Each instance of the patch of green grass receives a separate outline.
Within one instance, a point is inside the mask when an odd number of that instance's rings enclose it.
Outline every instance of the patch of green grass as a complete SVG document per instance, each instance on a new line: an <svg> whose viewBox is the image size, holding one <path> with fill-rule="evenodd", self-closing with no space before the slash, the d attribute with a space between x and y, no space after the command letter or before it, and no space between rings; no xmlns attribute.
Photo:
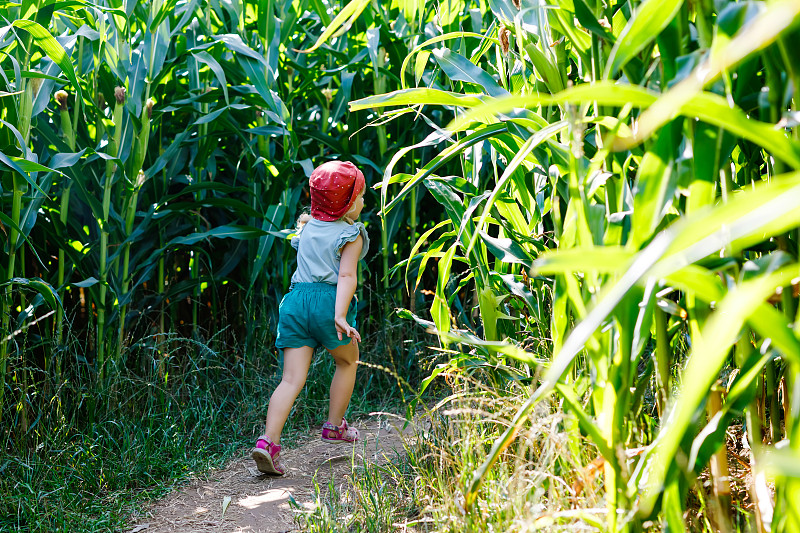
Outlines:
<svg viewBox="0 0 800 533"><path fill-rule="evenodd" d="M335 484L333 476L325 486L314 484L315 496L313 505L306 507L295 505L296 519L302 531L314 533L345 533L354 531L374 533L393 531L398 530L400 524L408 521L419 513L417 498L419 479L414 479L414 473L409 464L401 455L397 455L394 460L386 464L377 464L369 462L354 465L350 476L339 487Z"/></svg>
<svg viewBox="0 0 800 533"><path fill-rule="evenodd" d="M129 419L98 424L98 432L91 435L76 434L44 445L23 455L3 454L4 477L0 484L0 490L4 495L0 508L0 531L108 531L121 527L128 512L146 500L164 493L175 483L207 468L221 465L231 454L231 442L223 442L214 435L229 435L228 428L201 423L190 429L176 423L167 415L153 421L152 426L144 428L137 425L138 420Z"/></svg>
<svg viewBox="0 0 800 533"><path fill-rule="evenodd" d="M0 494L0 531L107 531L121 528L130 512L171 489L176 483L209 469L220 466L241 449L249 435L242 423L245 419L235 406L236 395L226 383L212 388L198 388L169 397L161 403L154 397L142 398L141 388L152 388L155 384L130 381L114 393L120 398L134 397L138 398L106 413L87 428L87 420L59 421L42 412L39 425L30 429L26 439L7 431L0 457Z"/></svg>

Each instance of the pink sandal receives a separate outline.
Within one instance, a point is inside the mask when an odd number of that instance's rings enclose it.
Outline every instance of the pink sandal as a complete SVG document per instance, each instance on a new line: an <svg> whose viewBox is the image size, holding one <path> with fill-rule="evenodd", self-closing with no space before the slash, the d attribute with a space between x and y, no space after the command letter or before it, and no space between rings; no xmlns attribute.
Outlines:
<svg viewBox="0 0 800 533"><path fill-rule="evenodd" d="M275 475L284 475L285 471L278 461L281 449L281 445L276 445L267 435L263 435L258 438L256 447L252 451L251 456L255 461L260 472Z"/></svg>
<svg viewBox="0 0 800 533"><path fill-rule="evenodd" d="M322 427L322 434L321 438L323 441L335 443L353 443L358 441L360 435L357 429L349 427L345 419L343 417L341 426L335 426L329 422L325 422Z"/></svg>

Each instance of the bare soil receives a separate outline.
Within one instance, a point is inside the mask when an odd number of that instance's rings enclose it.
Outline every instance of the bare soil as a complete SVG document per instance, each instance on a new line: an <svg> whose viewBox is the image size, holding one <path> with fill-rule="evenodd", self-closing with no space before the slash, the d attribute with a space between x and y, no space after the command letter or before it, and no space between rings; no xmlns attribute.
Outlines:
<svg viewBox="0 0 800 533"><path fill-rule="evenodd" d="M185 532L264 533L282 533L300 531L290 499L303 508L314 507L314 482L323 490L333 480L334 486L340 489L346 486L355 466L367 463L381 464L390 460L398 453L403 453L401 427L403 422L378 415L352 425L360 430L361 440L354 445L325 443L319 439L319 435L313 435L296 447L282 451L281 460L287 474L281 477L268 476L258 472L250 455L250 449L243 449L225 468L210 472L202 479L196 479L153 505L145 514L133 518L128 533L181 533Z"/></svg>

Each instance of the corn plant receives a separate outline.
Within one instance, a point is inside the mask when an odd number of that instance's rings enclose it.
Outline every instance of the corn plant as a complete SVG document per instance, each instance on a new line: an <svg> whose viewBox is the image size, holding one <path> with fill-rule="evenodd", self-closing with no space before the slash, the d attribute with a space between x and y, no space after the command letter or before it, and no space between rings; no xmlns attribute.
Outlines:
<svg viewBox="0 0 800 533"><path fill-rule="evenodd" d="M38 95L41 83L41 74L34 71L31 65L34 54L49 58L70 80L75 80L75 74L61 47L47 30L34 20L18 20L6 27L2 37L6 44L4 52L14 67L12 80L5 78L5 91L1 94L10 105L3 106L3 139L0 148L4 170L0 176L3 191L10 190L11 200L10 217L3 213L2 219L7 237L5 250L7 262L3 271L3 289L2 335L0 339L0 411L2 411L8 360L11 353L10 345L16 335L9 333L14 285L35 289L39 294L38 299L34 299L30 306L45 302L56 311L60 303L57 295L48 283L40 279L24 278L24 268L18 268L17 258L23 259L23 244L28 240L39 210L49 191L52 177L56 170L40 164L40 158L31 149L32 118L35 100ZM70 158L53 158L50 163L56 168L67 165ZM26 305L20 322L24 323L31 310ZM23 324L17 323L14 330Z"/></svg>
<svg viewBox="0 0 800 533"><path fill-rule="evenodd" d="M348 100L396 87L396 71L409 49L405 37L422 26L392 27L393 7L370 2L193 2L157 0L130 4L26 2L0 5L0 46L3 162L0 219L7 242L2 257L1 394L11 391L18 404L42 409L21 383L43 383L42 375L55 376L54 383L77 378L91 400L75 402L89 421L113 396L114 382L128 372L156 373L165 381L183 371L187 362L169 358L169 340L175 333L201 341L219 328L242 329L243 350L250 358L263 331L274 327L274 312L289 283L294 256L285 239L308 194L302 189L312 168L326 158L349 158L364 168L370 182L376 181L392 144L413 137L409 117L399 117L376 138L364 127L369 119L346 111ZM366 214L366 224L383 236L386 264L362 272L364 278L380 271L386 287L394 290L389 264L394 253L412 248L402 231L408 223L401 215L383 226ZM69 334L81 339L82 353L70 354L66 348ZM155 361L136 352L152 343L161 346ZM33 339L27 348L20 340Z"/></svg>
<svg viewBox="0 0 800 533"><path fill-rule="evenodd" d="M513 358L538 367L538 356L520 348L530 335L548 334L550 355L541 380L475 473L465 472L465 506L470 509L481 496L481 482L529 418L535 404L555 391L603 460L607 531L640 530L644 521L660 520L669 530L683 530L688 490L724 443L727 427L738 417L745 417L753 474L768 471L791 455L771 455L780 440L793 450L798 443L790 414L781 430L777 383L794 383L797 356L796 301L791 288L797 277L797 173L800 151L792 112L797 109L797 56L788 43L796 37L797 3L685 3L680 1L515 3L497 0L480 35L448 34L445 27L414 50L401 67L402 90L351 102L351 111L399 106L448 118L424 142L399 150L384 173L383 192L391 182L404 184L398 194L381 196L384 217L422 182L448 213L445 225L425 233L415 246L421 266L438 257L438 281L430 313L443 344L476 345L486 357ZM754 521L761 530L793 531L797 522L787 498L796 482L786 471L777 476L776 507L764 499L764 474L753 475ZM425 144L445 147L414 173L398 173L392 164ZM709 421L697 415L728 364L736 369ZM638 432L646 394L654 382L658 401L650 417L661 417L653 439ZM551 316L533 315L535 299L524 297L544 291ZM436 174L452 171L451 161L459 161L463 171L456 178ZM470 299L476 303L480 323L470 320ZM715 520L751 520L723 512ZM465 263L466 273L455 278L452 266ZM783 398L789 413L796 400L789 392ZM761 436L761 423L771 424L771 436ZM641 446L644 451L637 460L629 451ZM718 491L710 497L723 498L724 479ZM413 84L405 68L414 64ZM448 13L439 6L437 22Z"/></svg>

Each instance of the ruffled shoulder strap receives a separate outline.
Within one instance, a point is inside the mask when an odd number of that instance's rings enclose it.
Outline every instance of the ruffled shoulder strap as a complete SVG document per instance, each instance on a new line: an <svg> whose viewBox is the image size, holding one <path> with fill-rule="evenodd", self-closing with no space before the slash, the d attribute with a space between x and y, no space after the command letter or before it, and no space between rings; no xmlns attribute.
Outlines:
<svg viewBox="0 0 800 533"><path fill-rule="evenodd" d="M369 246L369 239L364 225L360 222L355 222L354 224L346 226L341 232L335 243L335 254L337 259L341 259L341 249L347 243L355 241L360 234L363 239L363 245L359 260L363 259L367 254Z"/></svg>

